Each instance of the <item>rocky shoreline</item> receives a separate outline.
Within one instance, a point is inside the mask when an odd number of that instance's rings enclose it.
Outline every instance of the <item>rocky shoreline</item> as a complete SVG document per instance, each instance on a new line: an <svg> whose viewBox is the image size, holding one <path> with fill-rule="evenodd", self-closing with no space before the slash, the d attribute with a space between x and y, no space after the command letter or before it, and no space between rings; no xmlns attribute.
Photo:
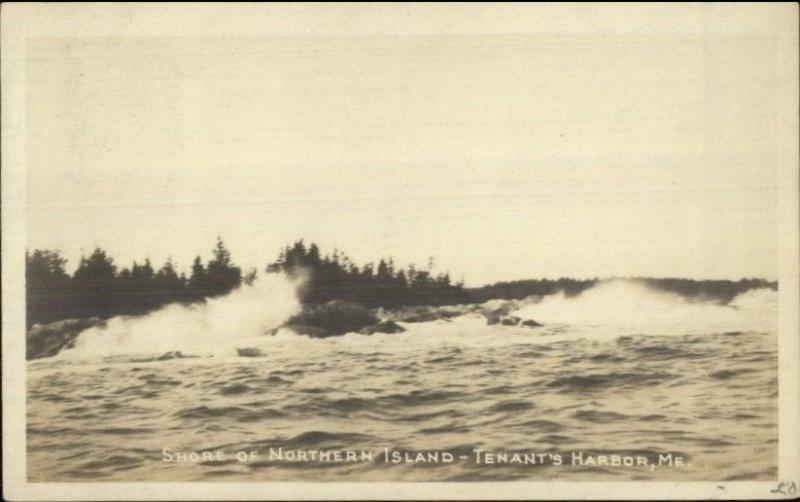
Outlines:
<svg viewBox="0 0 800 502"><path fill-rule="evenodd" d="M488 325L515 326L534 328L542 325L533 320L524 320L511 314L529 300L495 300L484 303L448 306L414 306L391 309L370 309L356 303L338 300L321 304L304 306L303 311L268 332L274 335L281 329L287 329L297 334L315 338L325 338L339 336L349 333L358 333L364 335L401 333L407 330L401 323L447 322L456 317L469 314L477 314L485 316ZM63 350L73 347L76 339L81 332L92 327L105 325L105 320L94 317L85 319L69 319L46 324L36 324L26 335L26 358L30 360L54 356ZM251 355L245 351L242 356Z"/></svg>
<svg viewBox="0 0 800 502"><path fill-rule="evenodd" d="M26 359L30 360L54 356L63 350L74 346L75 340L81 332L92 327L105 325L105 320L95 317L84 319L72 319L62 320L46 324L36 324L26 333Z"/></svg>

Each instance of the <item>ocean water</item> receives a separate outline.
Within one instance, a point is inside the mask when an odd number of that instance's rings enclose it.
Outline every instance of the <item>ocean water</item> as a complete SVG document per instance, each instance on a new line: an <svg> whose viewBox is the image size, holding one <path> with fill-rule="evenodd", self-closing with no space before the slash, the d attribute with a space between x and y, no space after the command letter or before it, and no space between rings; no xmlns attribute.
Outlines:
<svg viewBox="0 0 800 502"><path fill-rule="evenodd" d="M514 314L546 324L540 328L488 325L482 315L469 312L453 319L403 324L405 333L367 336L355 334L316 340L283 330L269 337L264 330L297 310L293 284L268 283L195 308L172 307L143 319L119 320L80 335L75 349L28 363L27 473L30 481L385 481L596 480L765 480L777 477L777 381L776 292L762 289L743 293L727 306L688 300L625 282L603 284L573 299L558 295L524 303Z"/></svg>

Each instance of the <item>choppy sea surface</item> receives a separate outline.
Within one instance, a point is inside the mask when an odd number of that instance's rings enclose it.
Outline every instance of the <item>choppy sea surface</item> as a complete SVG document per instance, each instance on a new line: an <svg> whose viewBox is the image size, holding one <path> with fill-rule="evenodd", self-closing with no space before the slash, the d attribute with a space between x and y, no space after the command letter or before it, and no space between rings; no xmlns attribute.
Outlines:
<svg viewBox="0 0 800 502"><path fill-rule="evenodd" d="M540 328L488 325L484 317L473 312L447 320L404 324L405 333L312 339L283 330L270 337L240 321L254 302L232 298L204 312L168 311L157 318L81 335L83 342L55 357L28 362L27 465L29 481L327 481L650 480L765 480L777 477L777 385L776 292L762 289L743 293L728 305L697 302L623 283L598 287L572 299L557 295L524 305L514 314L546 324ZM648 459L645 465L611 465L613 456ZM659 455L681 457L684 465L659 464ZM258 310L278 318L267 297ZM191 331L202 329L198 342L192 344ZM608 465L586 460L604 457ZM348 450L359 458L347 462Z"/></svg>

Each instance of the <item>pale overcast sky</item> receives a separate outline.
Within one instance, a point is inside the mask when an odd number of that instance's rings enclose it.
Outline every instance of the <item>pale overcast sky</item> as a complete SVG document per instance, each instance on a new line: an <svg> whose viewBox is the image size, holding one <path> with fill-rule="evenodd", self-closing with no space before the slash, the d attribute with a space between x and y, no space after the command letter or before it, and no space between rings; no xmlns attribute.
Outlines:
<svg viewBox="0 0 800 502"><path fill-rule="evenodd" d="M428 256L470 285L532 277L639 275L707 278L776 277L776 119L774 39L767 35L700 35L609 36L479 35L337 37L120 38L29 39L27 53L27 238L29 248L60 248L74 268L81 254L102 245L122 266L148 255L158 265L170 254L185 271L197 252L207 258L217 235L223 236L237 263L262 269L283 245L300 238L317 241L325 251L340 247L359 263L391 254L399 264L426 263Z"/></svg>

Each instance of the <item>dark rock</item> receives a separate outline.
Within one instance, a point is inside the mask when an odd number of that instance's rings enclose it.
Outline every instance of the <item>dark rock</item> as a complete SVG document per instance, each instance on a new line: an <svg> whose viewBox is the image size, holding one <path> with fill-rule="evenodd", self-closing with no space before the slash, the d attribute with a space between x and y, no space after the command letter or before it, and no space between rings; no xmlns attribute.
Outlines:
<svg viewBox="0 0 800 502"><path fill-rule="evenodd" d="M463 315L471 310L468 307L460 306L430 307L432 306L413 306L409 307L404 307L387 311L382 311L382 317L394 321L412 323L437 321L438 320L446 320Z"/></svg>
<svg viewBox="0 0 800 502"><path fill-rule="evenodd" d="M440 318L436 313L432 312L419 312L421 313L408 314L400 318L401 322L415 323L428 322L434 321L440 319Z"/></svg>
<svg viewBox="0 0 800 502"><path fill-rule="evenodd" d="M105 321L99 318L89 318L85 319L69 319L42 325L36 324L26 335L26 356L28 360L54 356L63 350L74 346L75 340L81 332L92 327L105 325Z"/></svg>
<svg viewBox="0 0 800 502"><path fill-rule="evenodd" d="M368 309L356 303L335 300L321 305L312 305L304 307L303 312L290 318L282 327L288 328L297 333L317 338L342 335L351 332L356 332L365 327L379 323L379 319Z"/></svg>
<svg viewBox="0 0 800 502"><path fill-rule="evenodd" d="M540 327L543 325L539 323L532 319L529 319L527 320L522 321L521 326L532 327L530 328Z"/></svg>
<svg viewBox="0 0 800 502"><path fill-rule="evenodd" d="M260 357L264 355L258 348L246 347L244 348L236 348L238 356L243 357Z"/></svg>
<svg viewBox="0 0 800 502"><path fill-rule="evenodd" d="M404 332L405 330L404 328L393 321L387 320L374 325L365 327L358 331L361 334L371 335L377 333L391 334L395 333Z"/></svg>
<svg viewBox="0 0 800 502"><path fill-rule="evenodd" d="M487 325L495 325L500 324L506 326L514 326L521 325L532 326L531 324L527 324L528 321L522 321L519 317L515 316L506 315L488 314L487 317ZM535 323L536 327L540 325L534 321L529 321L534 323Z"/></svg>

